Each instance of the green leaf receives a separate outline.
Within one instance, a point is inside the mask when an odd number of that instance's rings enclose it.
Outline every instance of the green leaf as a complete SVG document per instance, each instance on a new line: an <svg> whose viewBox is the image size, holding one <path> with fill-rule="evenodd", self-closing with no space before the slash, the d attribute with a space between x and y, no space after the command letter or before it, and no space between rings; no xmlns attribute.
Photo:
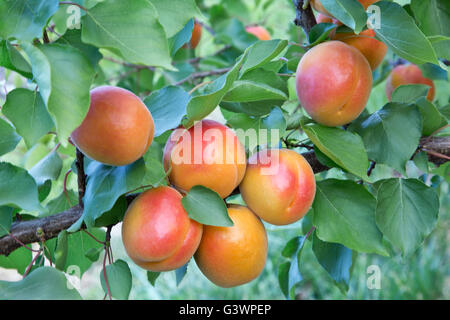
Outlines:
<svg viewBox="0 0 450 320"><path fill-rule="evenodd" d="M104 249L103 247L100 247L96 248L91 248L85 252L85 255L90 261L95 262L99 259L100 254Z"/></svg>
<svg viewBox="0 0 450 320"><path fill-rule="evenodd" d="M422 134L427 136L432 134L438 129L446 125L447 121L445 118L432 102L428 101L426 98L422 98L415 102L422 116L423 122Z"/></svg>
<svg viewBox="0 0 450 320"><path fill-rule="evenodd" d="M228 226L233 226L233 221L229 218L226 205L222 198L214 191L206 187L199 185L192 187L185 197L182 198L181 202L189 217L197 221L202 224L227 227Z"/></svg>
<svg viewBox="0 0 450 320"><path fill-rule="evenodd" d="M360 136L351 132L337 128L311 123L302 125L304 131L317 148L342 168L364 179L367 179L366 171L369 165L368 157L362 140Z"/></svg>
<svg viewBox="0 0 450 320"><path fill-rule="evenodd" d="M46 108L43 100L41 96L38 92L22 88L18 88L8 93L5 104L2 109L2 113L12 122L18 132L23 138L28 148L32 147L41 137L51 131L54 126L53 121Z"/></svg>
<svg viewBox="0 0 450 320"><path fill-rule="evenodd" d="M223 97L223 101L234 102L251 102L265 100L287 100L287 95L282 91L265 84L265 83L246 80L236 80L233 84L226 95Z"/></svg>
<svg viewBox="0 0 450 320"><path fill-rule="evenodd" d="M434 64L428 63L421 65L418 66L422 72L423 77L434 80L442 80L447 81L448 79L448 75L447 70L442 69L440 66Z"/></svg>
<svg viewBox="0 0 450 320"><path fill-rule="evenodd" d="M27 171L21 168L8 163L0 163L0 206L5 205L13 205L27 211L27 214L36 215L36 212L45 211L45 210L40 204L38 198L38 189L35 181Z"/></svg>
<svg viewBox="0 0 450 320"><path fill-rule="evenodd" d="M414 13L414 16L419 26L423 32L427 35L437 35L450 36L450 3L446 1L434 0L411 0L411 8Z"/></svg>
<svg viewBox="0 0 450 320"><path fill-rule="evenodd" d="M22 280L15 282L0 281L0 299L3 300L81 300L80 294L74 289L69 289L68 286L67 280L63 273L52 267L39 267Z"/></svg>
<svg viewBox="0 0 450 320"><path fill-rule="evenodd" d="M17 134L15 129L7 122L0 118L0 156L14 150L21 139L21 137Z"/></svg>
<svg viewBox="0 0 450 320"><path fill-rule="evenodd" d="M11 70L15 71L28 78L32 77L31 71L31 67L29 64L18 50L6 40L2 40L4 41L0 41L0 66L3 66Z"/></svg>
<svg viewBox="0 0 450 320"><path fill-rule="evenodd" d="M13 208L8 207L4 206L0 206L0 237L2 237L5 235L9 234L10 229L12 222L12 220Z"/></svg>
<svg viewBox="0 0 450 320"><path fill-rule="evenodd" d="M284 263L279 266L278 275L279 284L281 289L283 293L287 299L293 298L295 286L302 281L302 277L300 273L299 264L301 254L305 241L305 237L301 236L292 239L288 241L284 249L283 248L282 255L290 260Z"/></svg>
<svg viewBox="0 0 450 320"><path fill-rule="evenodd" d="M112 209L118 198L122 195L141 186L141 182L145 174L145 164L142 158L129 165L117 167L105 165L93 160L88 166L86 172L88 177L84 199L84 210L80 219L73 225L69 229L70 233L79 230L83 221L89 229L94 226L96 220L106 212Z"/></svg>
<svg viewBox="0 0 450 320"><path fill-rule="evenodd" d="M184 126L189 127L193 125L194 121L201 120L208 115L215 109L237 78L244 59L246 56L246 51L243 55L230 71L215 80L206 86L205 93L191 98L187 106L187 120Z"/></svg>
<svg viewBox="0 0 450 320"><path fill-rule="evenodd" d="M29 173L34 179L39 187L43 185L48 180L52 181L57 180L58 176L59 176L62 169L63 163L56 150L51 152L30 169Z"/></svg>
<svg viewBox="0 0 450 320"><path fill-rule="evenodd" d="M64 272L67 259L68 249L68 234L66 230L62 230L58 235L57 239L57 243L54 254L55 262L55 267L60 270Z"/></svg>
<svg viewBox="0 0 450 320"><path fill-rule="evenodd" d="M158 13L158 18L164 29L168 37L172 37L184 27L188 21L192 19L195 16L201 16L201 13L196 4L195 0L173 0L169 1L165 0L150 0L153 4L156 9Z"/></svg>
<svg viewBox="0 0 450 320"><path fill-rule="evenodd" d="M402 103L407 104L412 103L422 97L426 97L429 90L431 86L420 84L409 84L407 85L401 85L395 89L392 95L392 102Z"/></svg>
<svg viewBox="0 0 450 320"><path fill-rule="evenodd" d="M361 32L365 26L367 21L367 15L361 3L355 0L320 0L325 9L333 15L337 19L355 31L357 34Z"/></svg>
<svg viewBox="0 0 450 320"><path fill-rule="evenodd" d="M67 195L66 195L63 190L59 195L59 196L49 201L46 208L47 208L48 213L46 214L51 215L65 211L74 206L78 204L78 194L72 190L67 190Z"/></svg>
<svg viewBox="0 0 450 320"><path fill-rule="evenodd" d="M0 25L0 37L6 40L14 38L24 41L31 41L35 38L41 38L42 36L43 30L49 18L57 11L58 7L59 1L55 0L9 0L9 1L0 1L0 21L3 21Z"/></svg>
<svg viewBox="0 0 450 320"><path fill-rule="evenodd" d="M151 113L155 124L155 137L159 136L168 130L175 128L180 124L182 119L186 112L186 107L190 99L189 94L179 87L173 86L169 86L153 92L152 94L145 98L144 102Z"/></svg>
<svg viewBox="0 0 450 320"><path fill-rule="evenodd" d="M308 35L308 39L310 46L313 46L318 44L326 40L328 37L331 31L337 28L336 24L330 23L321 23L314 25L311 29Z"/></svg>
<svg viewBox="0 0 450 320"><path fill-rule="evenodd" d="M176 283L178 287L182 281L187 273L188 263L185 264L185 265L175 270L176 279Z"/></svg>
<svg viewBox="0 0 450 320"><path fill-rule="evenodd" d="M77 49L68 45L54 44L50 44L34 46L27 44L23 44L24 49L30 59L33 69L33 74L40 89L40 93L49 112L53 117L55 122L59 140L64 147L68 145L68 139L73 130L79 126L85 117L89 108L90 100L90 86L94 75L94 71L90 63L84 55Z"/></svg>
<svg viewBox="0 0 450 320"><path fill-rule="evenodd" d="M182 30L181 30L176 34L172 37L168 39L169 43L169 48L172 56L174 56L177 51L185 44L191 39L194 25L194 20L192 19L187 22L187 23Z"/></svg>
<svg viewBox="0 0 450 320"><path fill-rule="evenodd" d="M253 35L247 32L242 22L235 18L227 19L222 21L216 25L215 29L220 31L216 34L215 39L217 42L221 42L228 45L231 45L235 48L240 51L246 50L249 46L258 41L258 39Z"/></svg>
<svg viewBox="0 0 450 320"><path fill-rule="evenodd" d="M264 41L259 41L253 44L248 50L248 54L246 59L242 67L241 74L243 74L249 71L257 68L266 64L276 57L285 49L288 44L288 40L268 40Z"/></svg>
<svg viewBox="0 0 450 320"><path fill-rule="evenodd" d="M146 167L146 173L141 184L146 185L152 185L156 187L162 185L166 185L166 179L169 173L165 171L162 161L163 157L163 153L162 149L163 147L159 145L155 140L149 148L144 156L144 159Z"/></svg>
<svg viewBox="0 0 450 320"><path fill-rule="evenodd" d="M122 300L127 300L129 296L131 290L132 284L132 275L130 269L128 265L124 260L118 260L110 265L106 266L105 270L110 292L112 297ZM105 280L104 270L100 271L100 279L103 290L107 294L108 292Z"/></svg>
<svg viewBox="0 0 450 320"><path fill-rule="evenodd" d="M0 255L0 267L8 269L12 269L17 270L18 273L23 275L26 269L32 260L32 252L24 247L20 247L12 252L8 256Z"/></svg>
<svg viewBox="0 0 450 320"><path fill-rule="evenodd" d="M378 163L382 163L388 165L397 170L404 172L406 163L411 157L417 148L421 136L422 126L422 122L420 113L414 105L408 105L396 103L388 103L381 109L369 116L359 121L353 123L349 129L357 132L361 135L368 154L370 158Z"/></svg>
<svg viewBox="0 0 450 320"><path fill-rule="evenodd" d="M430 42L427 38L417 26L412 18L399 4L385 1L380 1L376 4L380 9L380 14L381 24L379 29L375 28L374 30L378 38L383 42L395 53L401 57L415 64L422 64L428 62L438 64L436 54Z"/></svg>
<svg viewBox="0 0 450 320"><path fill-rule="evenodd" d="M97 4L92 8L88 10L86 15L82 19L82 41L97 47L108 49L121 56L127 61L133 63L164 67L170 70L174 70L170 63L170 56L168 43L164 29L158 19L158 13L155 7L150 1L144 0L134 0L131 2L119 0L108 0ZM182 23L183 27L187 21Z"/></svg>
<svg viewBox="0 0 450 320"><path fill-rule="evenodd" d="M147 278L149 282L150 282L152 286L156 286L155 285L157 279L161 274L161 272L157 272L147 271Z"/></svg>
<svg viewBox="0 0 450 320"><path fill-rule="evenodd" d="M314 232L312 248L317 259L320 264L328 273L334 281L337 286L344 291L348 291L352 265L353 255L352 250L340 244L321 241Z"/></svg>
<svg viewBox="0 0 450 320"><path fill-rule="evenodd" d="M439 199L435 189L427 186L419 180L415 179L407 179L394 178L381 181L377 192L376 221L385 238L401 251L404 256L410 255L421 245L425 238L434 228L437 222L439 211Z"/></svg>
<svg viewBox="0 0 450 320"><path fill-rule="evenodd" d="M316 196L313 205L314 214L313 219L313 223L316 228L317 237L322 241L338 243L358 252L373 253L387 256L388 254L382 242L382 235L375 222L375 217L376 199L363 186L348 180L327 179L322 181L317 182Z"/></svg>

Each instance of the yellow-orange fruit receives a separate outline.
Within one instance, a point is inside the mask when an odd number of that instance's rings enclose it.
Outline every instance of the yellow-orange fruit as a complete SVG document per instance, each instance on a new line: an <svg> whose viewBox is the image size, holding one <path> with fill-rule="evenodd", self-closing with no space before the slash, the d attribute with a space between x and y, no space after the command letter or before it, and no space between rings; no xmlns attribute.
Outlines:
<svg viewBox="0 0 450 320"><path fill-rule="evenodd" d="M108 86L102 86L92 90L90 94L90 105L89 110L85 118L79 127L75 129L71 135L71 139L76 146L80 149L82 153L95 160L109 165L120 166L129 164L135 161L145 154L153 139L154 131L154 124L152 116L150 112L142 101L136 95L129 91L118 87Z"/></svg>
<svg viewBox="0 0 450 320"><path fill-rule="evenodd" d="M261 151L255 154L249 159L245 177L240 186L241 195L248 207L263 220L274 225L286 225L297 221L302 218L307 213L311 206L315 197L316 185L313 171L311 167L304 157L292 150L284 149L271 149Z"/></svg>
<svg viewBox="0 0 450 320"><path fill-rule="evenodd" d="M328 41L315 46L303 55L298 65L296 73L296 85L299 101L308 114L318 123L328 126L337 126L344 125L356 119L363 110L368 100L372 85L372 71L366 58L356 49L340 41Z"/></svg>
<svg viewBox="0 0 450 320"><path fill-rule="evenodd" d="M338 20L334 18L330 18L330 17L324 14L320 13L319 12L316 16L316 21L318 24L321 23L333 23L339 26L343 24Z"/></svg>
<svg viewBox="0 0 450 320"><path fill-rule="evenodd" d="M314 9L318 12L322 13L330 17L333 17L332 14L327 11L322 4L320 0L311 0L310 3ZM358 0L362 5L364 8L365 9L366 9L372 4L380 0Z"/></svg>
<svg viewBox="0 0 450 320"><path fill-rule="evenodd" d="M264 27L260 26L248 26L245 28L248 33L252 34L258 38L260 40L271 40L271 37L267 30Z"/></svg>
<svg viewBox="0 0 450 320"><path fill-rule="evenodd" d="M194 256L197 264L204 275L211 281L219 286L227 288L244 284L249 282L258 277L264 268L267 256L268 244L265 228L259 218L250 210L245 206L231 205L228 209L228 213L234 224L232 227L204 226L204 231L200 245Z"/></svg>
<svg viewBox="0 0 450 320"><path fill-rule="evenodd" d="M202 30L202 26L200 23L196 22L195 21L194 25L191 38L190 41L190 48L195 49L199 42L201 38Z"/></svg>
<svg viewBox="0 0 450 320"><path fill-rule="evenodd" d="M351 33L334 33L331 37L332 40L338 40L344 42L349 45L357 49L362 53L369 63L372 70L375 70L380 64L383 60L387 52L387 46L382 42L376 39L374 30L369 29L363 31L358 35Z"/></svg>
<svg viewBox="0 0 450 320"><path fill-rule="evenodd" d="M173 188L167 187L160 187L148 190L139 195L130 205L125 215L122 226L122 240L127 253L134 262L144 269L157 272L177 269L188 262L197 249L202 236L203 226L197 222L189 218L181 203L181 194Z"/></svg>
<svg viewBox="0 0 450 320"><path fill-rule="evenodd" d="M418 66L413 64L406 64L397 66L393 69L386 81L386 94L390 102L393 92L399 85L418 84L424 84L430 86L427 96L428 101L433 101L435 94L435 89L434 82L430 79L423 76L422 72Z"/></svg>
<svg viewBox="0 0 450 320"><path fill-rule="evenodd" d="M197 123L189 129L178 129L173 132L166 145L164 151L164 166L167 172L171 167L169 179L172 184L178 188L187 192L195 185L202 185L215 191L223 198L227 197L240 183L245 173L246 163L246 156L244 148L235 135L229 128L215 121L209 120L204 120Z"/></svg>

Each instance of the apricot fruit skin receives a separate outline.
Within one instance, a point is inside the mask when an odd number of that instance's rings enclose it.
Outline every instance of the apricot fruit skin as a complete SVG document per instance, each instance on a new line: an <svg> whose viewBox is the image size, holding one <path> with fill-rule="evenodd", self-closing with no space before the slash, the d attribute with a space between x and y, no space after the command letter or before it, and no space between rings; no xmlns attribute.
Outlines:
<svg viewBox="0 0 450 320"><path fill-rule="evenodd" d="M426 98L430 101L433 101L435 96L435 89L434 82L430 79L423 76L422 72L418 66L413 64L397 65L391 72L389 76L386 81L386 94L389 101L391 101L393 92L397 87L401 85L416 84L424 84L430 86L428 93Z"/></svg>
<svg viewBox="0 0 450 320"><path fill-rule="evenodd" d="M255 36L260 40L271 40L271 37L267 30L264 27L260 26L248 26L244 29L246 29L246 33L247 32L254 35Z"/></svg>
<svg viewBox="0 0 450 320"><path fill-rule="evenodd" d="M314 173L311 167L304 157L292 150L284 149L271 149L260 151L250 157L245 176L240 186L242 198L250 209L263 220L271 224L278 225L285 225L293 223L304 217L312 205L315 196L316 186ZM265 171L271 166L275 169L271 172Z"/></svg>
<svg viewBox="0 0 450 320"><path fill-rule="evenodd" d="M170 168L169 180L176 187L187 192L195 185L202 185L215 191L223 198L227 197L239 184L244 177L246 165L246 156L244 148L237 138L233 131L224 125L212 120L204 120L197 123L189 129L177 129L183 131L174 131L166 144L164 151L164 167L167 172ZM185 159L176 159L183 157Z"/></svg>
<svg viewBox="0 0 450 320"><path fill-rule="evenodd" d="M200 23L196 22L195 21L194 25L191 38L189 43L191 49L195 49L200 41L202 33L202 26Z"/></svg>
<svg viewBox="0 0 450 320"><path fill-rule="evenodd" d="M234 224L232 227L204 226L204 231L200 245L194 256L196 263L204 275L212 282L219 286L226 288L237 286L247 283L257 278L264 268L266 262L268 246L267 236L264 225L256 215L245 206L231 205L228 209L228 213Z"/></svg>
<svg viewBox="0 0 450 320"><path fill-rule="evenodd" d="M154 131L154 124L152 116L150 112L143 102L134 94L128 90L117 87L109 86L102 86L91 90L90 96L91 100L89 109L85 118L79 127L75 129L71 135L71 139L73 142L82 153L95 160L109 165L118 166L126 165L135 161L145 154L153 139Z"/></svg>
<svg viewBox="0 0 450 320"><path fill-rule="evenodd" d="M202 225L189 218L181 203L181 194L173 188L164 186L145 191L132 201L126 212L122 226L122 240L126 251L130 258L138 265L147 270L156 271L166 271L176 269L188 262L195 252L200 242L202 231Z"/></svg>
<svg viewBox="0 0 450 320"><path fill-rule="evenodd" d="M358 117L365 107L372 88L372 71L366 58L356 49L340 41L327 41L314 47L304 54L298 65L296 73L296 86L298 98L302 106L314 121L327 126L340 126L349 123Z"/></svg>
<svg viewBox="0 0 450 320"><path fill-rule="evenodd" d="M387 52L387 46L382 42L376 39L375 38L375 33L372 29L368 29L363 31L358 35L351 33L336 33L331 36L331 40L338 40L343 42L355 48L361 52L370 64L372 70L374 70L380 65L384 58Z"/></svg>

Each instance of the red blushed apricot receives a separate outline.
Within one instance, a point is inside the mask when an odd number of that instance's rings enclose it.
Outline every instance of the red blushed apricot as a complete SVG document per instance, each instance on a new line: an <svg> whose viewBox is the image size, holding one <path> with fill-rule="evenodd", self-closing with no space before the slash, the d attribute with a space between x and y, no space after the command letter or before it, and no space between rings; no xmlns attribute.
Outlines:
<svg viewBox="0 0 450 320"><path fill-rule="evenodd" d="M375 32L370 29L363 31L358 35L351 33L336 33L331 36L331 40L338 40L344 42L349 45L355 48L361 52L370 64L372 70L375 70L380 64L383 60L387 52L387 46L382 42L376 39L375 38Z"/></svg>
<svg viewBox="0 0 450 320"><path fill-rule="evenodd" d="M197 46L201 38L202 30L202 26L200 23L196 22L195 21L194 25L191 38L190 41L190 48L195 49Z"/></svg>
<svg viewBox="0 0 450 320"><path fill-rule="evenodd" d="M148 190L139 195L131 204L127 210L122 225L122 240L127 253L136 264L148 270L155 271L165 271L175 269L185 264L193 255L200 241L202 230L202 226L189 218L181 203L182 194L170 187L160 187Z"/></svg>
<svg viewBox="0 0 450 320"><path fill-rule="evenodd" d="M108 86L102 86L92 90L90 94L90 105L89 110L85 118L81 124L71 135L71 139L76 146L86 155L95 160L109 165L120 166L129 164L135 161L145 154L153 139L154 131L154 124L152 116L150 112L142 101L130 91L118 87Z"/></svg>
<svg viewBox="0 0 450 320"><path fill-rule="evenodd" d="M356 49L340 41L328 41L311 48L301 59L296 70L296 87L299 100L302 106L315 121L326 126L337 126L344 125L356 119L363 110L368 100L372 85L372 71L366 58Z"/></svg>
<svg viewBox="0 0 450 320"><path fill-rule="evenodd" d="M170 169L169 180L176 187L187 192L195 185L202 185L215 191L223 198L227 197L240 183L245 173L246 163L246 156L244 148L235 135L229 128L215 121L209 120L204 120L197 123L189 129L178 129L173 132L166 145L164 151L164 166L166 171Z"/></svg>
<svg viewBox="0 0 450 320"><path fill-rule="evenodd" d="M261 151L250 157L245 176L240 186L241 195L248 207L263 220L274 225L286 225L297 221L302 218L307 213L311 206L315 196L316 185L313 171L311 167L304 157L294 151L286 149L273 149Z"/></svg>
<svg viewBox="0 0 450 320"><path fill-rule="evenodd" d="M416 65L410 64L405 65L399 65L394 68L389 76L386 81L386 94L390 102L392 98L392 94L397 87L401 85L416 84L424 84L430 86L427 96L428 101L433 101L435 94L435 89L434 82L430 79L424 77L420 68Z"/></svg>
<svg viewBox="0 0 450 320"><path fill-rule="evenodd" d="M264 27L260 26L248 26L245 28L248 33L252 34L258 38L260 40L271 40L271 37L267 30Z"/></svg>
<svg viewBox="0 0 450 320"><path fill-rule="evenodd" d="M322 4L320 0L311 0L310 3L314 9L315 10L330 17L333 17L333 15L327 11L323 5ZM379 0L357 0L361 3L365 10L372 4Z"/></svg>
<svg viewBox="0 0 450 320"><path fill-rule="evenodd" d="M237 286L247 283L258 277L264 268L267 256L268 244L266 231L264 226L258 217L250 210L246 206L231 205L228 209L228 213L234 224L232 227L204 226L204 231L200 245L194 256L196 262L199 268L206 277L212 282L219 286L226 288Z"/></svg>

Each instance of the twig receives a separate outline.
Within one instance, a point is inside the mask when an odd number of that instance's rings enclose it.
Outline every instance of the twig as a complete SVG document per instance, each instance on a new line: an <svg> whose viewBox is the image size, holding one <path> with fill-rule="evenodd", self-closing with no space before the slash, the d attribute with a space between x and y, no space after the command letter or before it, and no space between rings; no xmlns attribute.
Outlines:
<svg viewBox="0 0 450 320"><path fill-rule="evenodd" d="M83 199L85 193L86 183L86 176L84 170L84 156L78 148L76 150L76 163L78 179L78 191L79 205L83 208L84 208Z"/></svg>
<svg viewBox="0 0 450 320"><path fill-rule="evenodd" d="M367 171L367 176L370 176L372 172L376 165L376 162L375 161L371 161L370 164L370 165Z"/></svg>
<svg viewBox="0 0 450 320"><path fill-rule="evenodd" d="M313 26L317 24L316 21L315 17L311 8L311 6L307 6L305 9L304 6L305 1L303 0L292 0L296 13L296 17L294 20L295 25L302 27L302 28L307 36L308 35Z"/></svg>

